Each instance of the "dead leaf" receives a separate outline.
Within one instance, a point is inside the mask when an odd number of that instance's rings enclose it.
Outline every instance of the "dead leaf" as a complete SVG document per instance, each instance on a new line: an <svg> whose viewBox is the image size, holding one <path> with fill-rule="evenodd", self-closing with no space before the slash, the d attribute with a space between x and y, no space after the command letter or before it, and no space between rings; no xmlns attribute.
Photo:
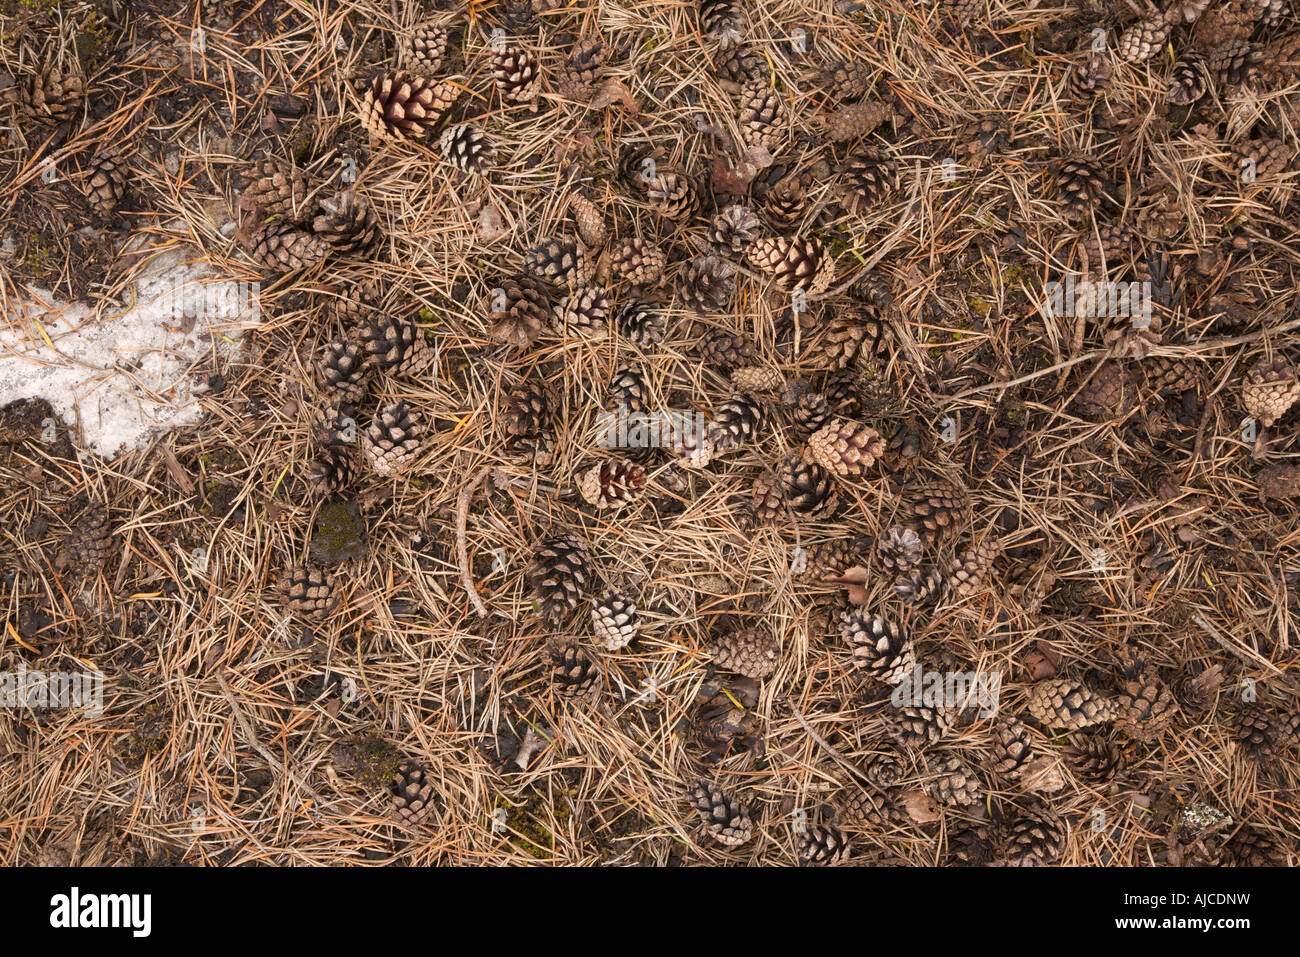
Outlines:
<svg viewBox="0 0 1300 957"><path fill-rule="evenodd" d="M897 800L912 821L919 824L931 823L940 819L939 806L935 800L918 789L901 793Z"/></svg>
<svg viewBox="0 0 1300 957"><path fill-rule="evenodd" d="M495 243L507 237L511 233L500 210L494 204L485 204L479 215L477 227L477 236L480 242L487 243Z"/></svg>
<svg viewBox="0 0 1300 957"><path fill-rule="evenodd" d="M1026 654L1025 663L1029 670L1031 681L1038 681L1047 679L1056 675L1059 665L1059 657L1044 641L1038 641L1034 650Z"/></svg>

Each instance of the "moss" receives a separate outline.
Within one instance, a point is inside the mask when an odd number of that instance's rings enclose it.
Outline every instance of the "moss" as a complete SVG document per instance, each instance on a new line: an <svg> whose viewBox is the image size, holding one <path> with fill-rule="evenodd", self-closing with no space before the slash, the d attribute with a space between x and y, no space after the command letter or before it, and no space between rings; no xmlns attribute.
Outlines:
<svg viewBox="0 0 1300 957"><path fill-rule="evenodd" d="M977 297L972 297L968 299L968 306L974 314L982 317L986 317L991 313L992 308L991 304L984 300Z"/></svg>
<svg viewBox="0 0 1300 957"><path fill-rule="evenodd" d="M366 529L360 515L358 506L353 502L334 502L324 507L318 517L309 550L310 556L314 561L329 565L336 565L349 560L362 557L366 552L368 543Z"/></svg>
<svg viewBox="0 0 1300 957"><path fill-rule="evenodd" d="M355 768L354 775L357 781L368 790L387 790L392 784L403 758L402 754L392 743L382 736L372 733L357 736L349 742L355 754Z"/></svg>

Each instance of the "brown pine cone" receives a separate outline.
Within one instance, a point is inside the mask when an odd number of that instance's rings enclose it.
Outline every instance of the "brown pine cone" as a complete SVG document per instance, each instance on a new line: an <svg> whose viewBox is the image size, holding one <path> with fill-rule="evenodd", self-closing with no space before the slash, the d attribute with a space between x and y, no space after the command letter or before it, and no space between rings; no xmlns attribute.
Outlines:
<svg viewBox="0 0 1300 957"><path fill-rule="evenodd" d="M1188 361L1166 356L1155 356L1142 363L1147 375L1146 386L1149 392L1157 395L1167 393L1178 395L1197 388L1200 382L1200 377L1195 366Z"/></svg>
<svg viewBox="0 0 1300 957"><path fill-rule="evenodd" d="M710 368L725 373L752 362L754 357L754 347L752 341L744 335L728 332L722 329L715 329L707 333L697 342L696 349L702 362Z"/></svg>
<svg viewBox="0 0 1300 957"><path fill-rule="evenodd" d="M1136 738L1150 740L1158 736L1172 721L1178 710L1173 694L1163 682L1153 674L1142 672L1136 679L1127 682L1123 693L1117 696L1117 715L1115 726Z"/></svg>
<svg viewBox="0 0 1300 957"><path fill-rule="evenodd" d="M1207 68L1220 84L1225 86L1252 85L1257 80L1265 59L1264 50L1257 44L1242 40L1225 42L1216 47L1207 59Z"/></svg>
<svg viewBox="0 0 1300 957"><path fill-rule="evenodd" d="M1263 707L1256 703L1243 704L1232 718L1230 725L1233 739L1238 747L1248 759L1258 762L1271 758L1279 748L1279 728L1272 715Z"/></svg>
<svg viewBox="0 0 1300 957"><path fill-rule="evenodd" d="M689 793L688 798L693 808L698 812L699 818L709 836L725 847L738 847L749 841L753 832L753 823L748 809L721 789L701 779Z"/></svg>
<svg viewBox="0 0 1300 957"><path fill-rule="evenodd" d="M503 101L510 103L530 103L536 99L541 90L541 64L536 54L518 46L507 46L492 54L491 66L496 88Z"/></svg>
<svg viewBox="0 0 1300 957"><path fill-rule="evenodd" d="M595 262L583 243L575 238L552 238L537 244L524 252L524 265L528 272L536 278L574 288L590 285L595 275Z"/></svg>
<svg viewBox="0 0 1300 957"><path fill-rule="evenodd" d="M887 153L876 148L864 147L853 152L844 165L841 202L849 212L857 214L867 212L879 204L897 188L897 162Z"/></svg>
<svg viewBox="0 0 1300 957"><path fill-rule="evenodd" d="M625 302L619 307L614 316L615 329L620 337L644 349L661 343L667 332L667 317L662 310L652 303L635 299Z"/></svg>
<svg viewBox="0 0 1300 957"><path fill-rule="evenodd" d="M1068 214L1077 220L1083 218L1088 211L1095 208L1106 197L1107 187L1098 159L1088 156L1080 156L1060 162L1057 173L1057 180L1062 200Z"/></svg>
<svg viewBox="0 0 1300 957"><path fill-rule="evenodd" d="M849 785L838 802L838 816L847 828L858 831L881 832L908 823L907 813L892 795L870 794L861 785Z"/></svg>
<svg viewBox="0 0 1300 957"><path fill-rule="evenodd" d="M535 591L542 615L553 622L559 622L575 609L589 587L592 576L591 564L586 544L581 538L567 533L548 537L537 545L525 577L528 585Z"/></svg>
<svg viewBox="0 0 1300 957"><path fill-rule="evenodd" d="M858 60L838 60L816 71L811 77L812 83L826 93L828 97L842 101L858 100L873 88L875 82L873 69L865 62Z"/></svg>
<svg viewBox="0 0 1300 957"><path fill-rule="evenodd" d="M1084 413L1090 416L1097 416L1107 420L1124 416L1134 397L1123 365L1115 361L1106 361L1082 386L1074 399Z"/></svg>
<svg viewBox="0 0 1300 957"><path fill-rule="evenodd" d="M1115 269L1121 267L1126 263L1131 247L1133 236L1128 227L1120 223L1108 223L1098 225L1084 233L1083 240L1084 248L1091 266L1099 269L1104 264L1107 269Z"/></svg>
<svg viewBox="0 0 1300 957"><path fill-rule="evenodd" d="M1065 851L1069 835L1068 826L1063 818L1050 808L1044 807L1022 813L1009 827L1000 848L1009 866L1037 866L1055 863Z"/></svg>
<svg viewBox="0 0 1300 957"><path fill-rule="evenodd" d="M1117 708L1115 701L1097 695L1082 685L1067 679L1056 678L1039 681L1031 687L1027 705L1029 714L1046 727L1077 730L1113 720L1116 716Z"/></svg>
<svg viewBox="0 0 1300 957"><path fill-rule="evenodd" d="M734 43L740 39L740 14L736 0L700 0L698 10L701 30L707 35L721 41L725 44Z"/></svg>
<svg viewBox="0 0 1300 957"><path fill-rule="evenodd" d="M576 643L562 643L551 650L553 688L560 697L575 703L590 704L599 694L603 681L603 673L595 662Z"/></svg>
<svg viewBox="0 0 1300 957"><path fill-rule="evenodd" d="M1236 832L1224 847L1224 863L1230 866L1254 867L1275 866L1283 866L1286 862L1286 855L1275 839L1265 831L1247 827Z"/></svg>
<svg viewBox="0 0 1300 957"><path fill-rule="evenodd" d="M740 205L734 204L726 207L714 217L706 234L708 241L721 253L735 257L743 255L752 243L761 233L762 227L758 218L750 208Z"/></svg>
<svg viewBox="0 0 1300 957"><path fill-rule="evenodd" d="M799 174L792 173L781 178L763 193L763 212L770 225L777 230L786 230L796 228L801 224L806 210L807 196L805 177Z"/></svg>
<svg viewBox="0 0 1300 957"><path fill-rule="evenodd" d="M780 656L779 642L769 629L757 626L733 631L729 626L714 637L711 648L716 666L749 678L760 679L768 677L776 670Z"/></svg>
<svg viewBox="0 0 1300 957"><path fill-rule="evenodd" d="M637 610L635 605L624 596L611 592L604 597L592 600L592 611L593 631L602 646L609 651L617 651L627 646L635 638L638 628Z"/></svg>
<svg viewBox="0 0 1300 957"><path fill-rule="evenodd" d="M1182 106L1190 105L1200 100L1208 90L1209 79L1204 58L1195 53L1187 52L1180 56L1173 68L1166 93L1166 99L1171 105Z"/></svg>
<svg viewBox="0 0 1300 957"><path fill-rule="evenodd" d="M99 152L94 158L88 171L89 175L86 186L87 198L93 210L101 216L107 216L117 207L126 192L129 167L118 151L112 148L107 148Z"/></svg>
<svg viewBox="0 0 1300 957"><path fill-rule="evenodd" d="M556 83L557 91L563 98L579 103L587 103L593 98L605 71L605 42L598 34L578 41L572 48L561 69Z"/></svg>
<svg viewBox="0 0 1300 957"><path fill-rule="evenodd" d="M677 292L682 304L700 313L717 312L727 309L735 289L735 275L738 267L728 261L712 253L695 257L684 266L678 277Z"/></svg>
<svg viewBox="0 0 1300 957"><path fill-rule="evenodd" d="M610 308L610 299L606 290L598 286L585 286L578 289L562 300L555 308L552 327L559 335L577 335L592 339L604 338L608 331Z"/></svg>
<svg viewBox="0 0 1300 957"><path fill-rule="evenodd" d="M920 605L932 599L938 599L947 589L947 579L937 567L912 569L897 576L894 583L895 593L905 605Z"/></svg>
<svg viewBox="0 0 1300 957"><path fill-rule="evenodd" d="M432 811L436 794L424 768L416 761L408 759L401 764L396 773L390 790L394 817L411 826L416 826L423 822Z"/></svg>
<svg viewBox="0 0 1300 957"><path fill-rule="evenodd" d="M925 783L924 790L936 800L944 804L966 807L970 807L982 803L985 788L977 772L955 755L944 755L934 761L934 777Z"/></svg>
<svg viewBox="0 0 1300 957"><path fill-rule="evenodd" d="M629 413L646 412L650 391L649 386L643 374L635 368L623 364L614 373L609 384L607 406L611 411Z"/></svg>
<svg viewBox="0 0 1300 957"><path fill-rule="evenodd" d="M902 526L892 526L877 543L876 552L876 560L885 569L891 571L908 571L917 567L921 560L924 550L924 542L916 529Z"/></svg>
<svg viewBox="0 0 1300 957"><path fill-rule="evenodd" d="M68 547L79 568L87 572L92 572L103 567L111 556L114 549L116 535L107 510L97 507L92 507L83 518L78 526L67 540Z"/></svg>
<svg viewBox="0 0 1300 957"><path fill-rule="evenodd" d="M997 746L994 768L998 773L1010 777L1018 777L1035 756L1032 744L1032 734L1029 728L1019 719L1013 716L1006 716L998 719L994 729Z"/></svg>
<svg viewBox="0 0 1300 957"><path fill-rule="evenodd" d="M544 282L523 274L502 280L489 296L487 302L490 311L487 317L491 325L491 336L496 340L517 348L525 348L535 343L546 327L553 310L551 291Z"/></svg>
<svg viewBox="0 0 1300 957"><path fill-rule="evenodd" d="M380 314L362 323L357 332L357 339L368 355L371 365L395 375L414 375L423 371L435 358L434 352L419 326L412 320L392 318Z"/></svg>
<svg viewBox="0 0 1300 957"><path fill-rule="evenodd" d="M327 255L330 247L321 239L296 227L289 219L276 219L265 223L250 239L250 253L255 262L269 273L285 273L299 271L320 263Z"/></svg>
<svg viewBox="0 0 1300 957"><path fill-rule="evenodd" d="M739 123L743 140L747 145L765 148L773 155L777 154L786 132L787 111L782 95L763 77L746 83L740 94L740 108Z"/></svg>
<svg viewBox="0 0 1300 957"><path fill-rule="evenodd" d="M958 535L969 524L971 516L971 504L969 494L965 488L948 479L939 479L916 489L911 494L908 508L909 522L926 545L936 546Z"/></svg>
<svg viewBox="0 0 1300 957"><path fill-rule="evenodd" d="M775 368L760 366L745 366L731 371L730 382L733 392L756 394L782 392L786 386L785 377Z"/></svg>
<svg viewBox="0 0 1300 957"><path fill-rule="evenodd" d="M805 569L799 576L802 580L814 582L842 575L851 568L864 567L868 564L872 541L868 536L858 535L836 538L810 546L806 551Z"/></svg>
<svg viewBox="0 0 1300 957"><path fill-rule="evenodd" d="M1105 55L1090 52L1072 66L1070 71L1068 83L1070 95L1077 100L1085 102L1093 98L1096 94L1109 88L1113 77L1113 70L1110 59Z"/></svg>
<svg viewBox="0 0 1300 957"><path fill-rule="evenodd" d="M1121 62L1134 63L1145 61L1157 53L1168 38L1172 30L1172 25L1166 19L1165 14L1157 14L1134 24L1125 30L1119 39L1118 55Z"/></svg>
<svg viewBox="0 0 1300 957"><path fill-rule="evenodd" d="M608 227L605 214L591 199L580 193L570 193L569 200L571 214L578 236L589 250L598 250L604 247L608 239Z"/></svg>
<svg viewBox="0 0 1300 957"><path fill-rule="evenodd" d="M891 738L904 747L923 747L937 742L951 729L955 716L950 709L933 707L925 705L909 705L891 710L887 732Z"/></svg>
<svg viewBox="0 0 1300 957"><path fill-rule="evenodd" d="M459 87L447 81L439 82L422 76L399 71L376 76L367 91L360 111L362 123L375 141L421 138L427 129L436 125L459 96Z"/></svg>
<svg viewBox="0 0 1300 957"><path fill-rule="evenodd" d="M851 855L851 846L839 828L831 824L808 827L797 839L797 852L801 860L807 864L817 866L834 866L847 861Z"/></svg>
<svg viewBox="0 0 1300 957"><path fill-rule="evenodd" d="M1184 23L1192 23L1198 20L1210 5L1213 0L1173 0L1166 8L1164 13L1166 21L1172 26Z"/></svg>
<svg viewBox="0 0 1300 957"><path fill-rule="evenodd" d="M706 685L691 716L690 727L692 742L705 750L704 759L712 763L743 753L760 753L763 747L760 723L755 711L759 698L759 684L755 681L744 679L731 684Z"/></svg>
<svg viewBox="0 0 1300 957"><path fill-rule="evenodd" d="M724 89L732 93L738 93L745 85L762 81L769 73L766 61L753 47L745 43L732 43L718 51L714 64L715 71Z"/></svg>
<svg viewBox="0 0 1300 957"><path fill-rule="evenodd" d="M894 117L894 109L890 104L878 101L863 101L847 105L827 115L819 120L829 140L833 143L841 143L859 140L868 135L883 123Z"/></svg>
<svg viewBox="0 0 1300 957"><path fill-rule="evenodd" d="M638 238L633 238L613 247L610 253L609 265L613 274L635 285L650 285L660 283L667 260L661 248L650 241Z"/></svg>
<svg viewBox="0 0 1300 957"><path fill-rule="evenodd" d="M1066 755L1076 773L1085 779L1097 783L1104 783L1109 781L1124 768L1126 761L1123 750L1110 738L1101 733L1071 734Z"/></svg>
<svg viewBox="0 0 1300 957"><path fill-rule="evenodd" d="M809 345L807 355L809 362L815 366L832 370L841 370L850 367L860 355L874 350L881 340L883 327L879 319L862 310L849 310L830 318Z"/></svg>
<svg viewBox="0 0 1300 957"><path fill-rule="evenodd" d="M319 387L326 396L339 404L355 406L361 402L366 393L365 358L359 345L340 341L332 341L325 346L317 367Z"/></svg>
<svg viewBox="0 0 1300 957"><path fill-rule="evenodd" d="M838 498L830 475L825 469L813 463L805 463L788 456L777 469L779 487L786 503L796 514L815 519L827 517L838 506Z"/></svg>
<svg viewBox="0 0 1300 957"><path fill-rule="evenodd" d="M312 226L317 236L331 246L335 252L344 255L363 257L373 252L383 239L377 215L372 205L364 195L350 189L321 202L321 213L314 218Z"/></svg>
<svg viewBox="0 0 1300 957"><path fill-rule="evenodd" d="M304 479L315 494L325 496L341 490L352 484L358 476L358 470L352 454L346 449L338 446L331 446L321 450L314 461L308 464L304 474Z"/></svg>
<svg viewBox="0 0 1300 957"><path fill-rule="evenodd" d="M404 402L396 402L380 408L362 436L362 447L364 455L373 469L381 475L394 475L409 469L417 459L421 450L422 428L410 409Z"/></svg>
<svg viewBox="0 0 1300 957"><path fill-rule="evenodd" d="M1300 382L1293 367L1283 356L1262 358L1247 372L1242 389L1243 403L1247 414L1266 427L1271 426L1288 411L1300 396Z"/></svg>
<svg viewBox="0 0 1300 957"><path fill-rule="evenodd" d="M748 394L738 393L719 405L707 427L709 439L714 450L720 453L734 450L754 443L766 420L764 409L756 398Z"/></svg>
<svg viewBox="0 0 1300 957"><path fill-rule="evenodd" d="M406 64L414 71L424 76L430 76L438 70L445 57L449 40L449 33L446 26L434 20L427 20L414 25L410 33L403 37L401 48L401 54Z"/></svg>
<svg viewBox="0 0 1300 957"><path fill-rule="evenodd" d="M645 469L635 463L615 458L610 459L592 467L579 478L578 487L584 500L600 509L618 507L635 502L645 494L647 479Z"/></svg>
<svg viewBox="0 0 1300 957"><path fill-rule="evenodd" d="M1247 179L1248 172L1253 174L1254 179L1286 173L1291 171L1296 152L1278 138L1260 138L1236 145L1232 149L1232 158L1234 167L1244 183L1249 184L1253 179Z"/></svg>
<svg viewBox="0 0 1300 957"><path fill-rule="evenodd" d="M835 276L835 260L818 237L776 237L754 241L747 253L748 260L758 268L772 275L777 285L784 290L802 289L811 294L819 294L829 287Z"/></svg>
<svg viewBox="0 0 1300 957"><path fill-rule="evenodd" d="M33 75L20 91L20 102L30 119L41 125L52 126L73 120L80 111L85 100L83 80L75 74L65 74L53 69L46 69Z"/></svg>
<svg viewBox="0 0 1300 957"><path fill-rule="evenodd" d="M880 615L867 615L861 612L843 612L840 617L840 634L852 649L854 666L888 684L896 685L910 678L917 659L909 633L903 624L894 622Z"/></svg>
<svg viewBox="0 0 1300 957"><path fill-rule="evenodd" d="M462 123L446 127L439 139L439 148L446 161L463 173L482 176L495 166L497 161L497 150L492 141L482 129L472 123Z"/></svg>
<svg viewBox="0 0 1300 957"><path fill-rule="evenodd" d="M1270 91L1293 85L1300 81L1300 33L1285 33L1267 42L1264 51L1265 55L1260 77L1262 86Z"/></svg>
<svg viewBox="0 0 1300 957"><path fill-rule="evenodd" d="M829 401L824 393L808 391L801 394L790 411L790 419L801 431L808 433L817 431L829 422L832 416L832 412Z"/></svg>
<svg viewBox="0 0 1300 957"><path fill-rule="evenodd" d="M981 591L994 563L1001 553L1001 543L995 538L989 538L965 550L954 562L951 568L949 577L953 592L960 598L967 598Z"/></svg>
<svg viewBox="0 0 1300 957"><path fill-rule="evenodd" d="M808 439L804 454L804 461L818 464L832 474L843 478L861 476L884 451L884 442L876 431L868 426L846 419L836 419L821 428Z"/></svg>
<svg viewBox="0 0 1300 957"><path fill-rule="evenodd" d="M690 219L699 211L702 201L702 192L697 182L691 177L683 172L668 170L659 172L646 183L646 196L653 210L666 218L675 222L683 222Z"/></svg>
<svg viewBox="0 0 1300 957"><path fill-rule="evenodd" d="M329 616L339 604L327 573L317 568L304 566L295 566L287 569L279 578L277 588L287 610L295 616L310 622L320 622Z"/></svg>

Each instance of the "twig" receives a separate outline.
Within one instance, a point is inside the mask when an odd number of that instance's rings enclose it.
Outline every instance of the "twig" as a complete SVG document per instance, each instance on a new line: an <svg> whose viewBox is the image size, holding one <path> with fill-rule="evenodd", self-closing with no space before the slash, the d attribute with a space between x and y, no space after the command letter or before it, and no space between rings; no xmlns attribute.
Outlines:
<svg viewBox="0 0 1300 957"><path fill-rule="evenodd" d="M479 596L471 574L466 537L466 530L469 507L474 493L491 470L491 466L484 466L461 492L457 504L455 526L457 557L461 581L475 610L481 618L486 618L490 612Z"/></svg>

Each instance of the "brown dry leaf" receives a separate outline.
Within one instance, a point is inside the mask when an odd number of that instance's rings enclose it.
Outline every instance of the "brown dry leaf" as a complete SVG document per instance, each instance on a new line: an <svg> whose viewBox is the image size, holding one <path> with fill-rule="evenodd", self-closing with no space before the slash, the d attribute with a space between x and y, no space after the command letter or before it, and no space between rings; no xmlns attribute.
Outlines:
<svg viewBox="0 0 1300 957"><path fill-rule="evenodd" d="M919 824L931 823L940 819L939 804L932 798L920 790L904 791L898 798L898 802L904 809L911 820Z"/></svg>
<svg viewBox="0 0 1300 957"><path fill-rule="evenodd" d="M1029 670L1031 681L1038 681L1047 679L1055 676L1059 665L1059 657L1044 641L1038 641L1034 650L1028 653L1025 658L1025 663Z"/></svg>
<svg viewBox="0 0 1300 957"><path fill-rule="evenodd" d="M494 243L502 240L509 236L510 231L500 210L494 204L486 204L480 211L476 230L479 241L485 243Z"/></svg>

